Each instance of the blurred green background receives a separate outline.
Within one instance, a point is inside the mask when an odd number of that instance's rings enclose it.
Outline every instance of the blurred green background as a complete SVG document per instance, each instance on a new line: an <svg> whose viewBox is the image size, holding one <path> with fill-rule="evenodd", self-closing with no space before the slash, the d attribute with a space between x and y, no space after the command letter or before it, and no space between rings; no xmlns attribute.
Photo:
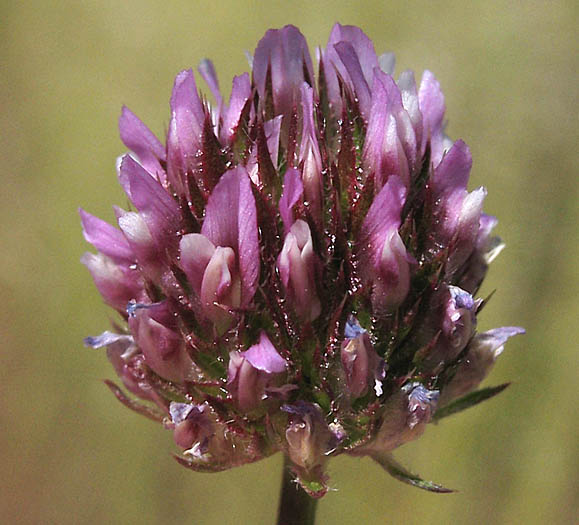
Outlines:
<svg viewBox="0 0 579 525"><path fill-rule="evenodd" d="M422 439L399 450L398 457L419 474L461 491L453 495L432 495L395 482L370 461L341 457L329 464L334 491L320 502L319 524L446 523L572 523L578 518L579 469L577 399L578 361L578 118L577 5L575 1L390 2L201 2L36 0L0 4L0 165L2 189L0 195L0 336L0 520L4 523L118 523L273 524L281 469L281 456L221 474L196 474L179 467L169 454L176 449L168 432L122 407L100 381L113 375L103 353L82 348L82 337L108 328L109 316L79 258L85 250L76 210L79 205L111 221L113 204L126 202L115 179L114 159L124 151L115 126L124 102L162 137L169 118L168 102L174 74L207 56L213 59L226 92L232 76L248 69L243 50L251 51L267 28L292 23L300 26L312 47L325 43L334 21L360 25L373 40L377 51L396 51L398 69L434 70L446 93L450 136L464 139L472 148L474 163L471 188L484 185L490 190L484 210L501 218L498 233L507 241L507 249L493 265L483 292L499 289L479 323L482 329L512 324L526 326L528 334L510 342L486 385L512 380L514 385L498 398L430 428Z"/></svg>

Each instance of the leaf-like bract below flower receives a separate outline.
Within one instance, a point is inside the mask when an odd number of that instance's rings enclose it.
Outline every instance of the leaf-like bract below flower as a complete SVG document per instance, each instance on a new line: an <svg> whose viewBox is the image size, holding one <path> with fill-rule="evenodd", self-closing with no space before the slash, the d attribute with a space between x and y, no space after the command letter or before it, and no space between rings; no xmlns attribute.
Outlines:
<svg viewBox="0 0 579 525"><path fill-rule="evenodd" d="M505 383L494 387L490 387L478 390L465 395L453 401L447 405L437 410L433 417L434 421L438 421L443 418L454 414L476 405L495 396L500 393L508 387L511 383Z"/></svg>
<svg viewBox="0 0 579 525"><path fill-rule="evenodd" d="M381 453L372 454L372 458L384 468L390 475L398 480L413 486L430 492L441 493L451 493L456 491L446 488L433 482L424 480L417 475L410 472L393 458L391 454Z"/></svg>

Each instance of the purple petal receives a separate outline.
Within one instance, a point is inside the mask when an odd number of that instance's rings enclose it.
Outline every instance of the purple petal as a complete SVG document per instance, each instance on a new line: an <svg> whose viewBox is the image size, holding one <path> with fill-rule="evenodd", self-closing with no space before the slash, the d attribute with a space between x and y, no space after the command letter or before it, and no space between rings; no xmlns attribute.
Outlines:
<svg viewBox="0 0 579 525"><path fill-rule="evenodd" d="M379 67L378 59L372 42L362 30L356 26L335 24L330 35L330 41L336 42L348 42L354 49L366 82L370 84L372 80L375 68Z"/></svg>
<svg viewBox="0 0 579 525"><path fill-rule="evenodd" d="M359 87L362 92L362 97L366 98L366 90L372 83L374 69L379 66L372 42L359 28L352 26L343 26L337 23L333 27L325 49L322 53L321 58L329 101L335 110L335 114L340 115L342 104L338 76L342 79L353 94L360 96L356 88ZM370 110L363 102L360 109L364 111ZM356 85L351 77L353 73L356 79ZM334 47L341 43L347 44L345 46ZM337 49L341 49L341 57Z"/></svg>
<svg viewBox="0 0 579 525"><path fill-rule="evenodd" d="M223 143L230 144L234 137L237 131L242 113L251 94L251 88L249 76L246 72L242 75L234 77L233 81L233 85L228 108L224 112L222 126L220 132L220 138Z"/></svg>
<svg viewBox="0 0 579 525"><path fill-rule="evenodd" d="M475 248L477 238L480 225L480 218L484 199L487 193L482 187L466 195L462 203L455 233L450 253L449 261L447 267L447 273L454 273L468 258Z"/></svg>
<svg viewBox="0 0 579 525"><path fill-rule="evenodd" d="M410 258L407 253L398 231L392 230L385 242L379 255L378 261L375 270L374 285L372 293L372 299L375 310L379 313L391 310L400 304L408 294L410 282L410 271L409 262Z"/></svg>
<svg viewBox="0 0 579 525"><path fill-rule="evenodd" d="M217 325L218 331L223 331L231 325L232 318L229 311L239 309L241 305L242 284L238 273L235 254L232 248L217 246L205 270L201 284L200 297L204 310L205 315Z"/></svg>
<svg viewBox="0 0 579 525"><path fill-rule="evenodd" d="M313 80L313 68L306 40L296 27L289 25L279 30L269 30L259 42L254 54L252 75L254 83L261 99L266 97L266 84L269 70L273 92L273 99L275 115L289 115L296 104L300 87L303 82Z"/></svg>
<svg viewBox="0 0 579 525"><path fill-rule="evenodd" d="M432 179L432 186L433 190L437 196L447 191L466 190L472 165L472 157L469 148L462 140L457 140L435 169Z"/></svg>
<svg viewBox="0 0 579 525"><path fill-rule="evenodd" d="M165 173L159 161L165 161L166 155L164 146L150 130L135 114L130 111L127 107L123 106L119 122L119 128L121 139L126 146L137 155L138 159L145 169L163 181L165 177Z"/></svg>
<svg viewBox="0 0 579 525"><path fill-rule="evenodd" d="M341 41L334 45L334 47L349 76L355 97L357 98L361 114L368 120L371 100L371 95L367 80L364 76L360 62L355 50L349 42Z"/></svg>
<svg viewBox="0 0 579 525"><path fill-rule="evenodd" d="M187 172L195 169L197 163L196 159L197 153L201 148L202 135L205 118L205 113L197 92L196 84L192 70L187 70L180 73L176 78L171 99L171 110L172 114L167 139L168 161L168 178L174 189L181 195L184 191L184 177Z"/></svg>
<svg viewBox="0 0 579 525"><path fill-rule="evenodd" d="M386 184L374 200L363 222L360 238L360 259L367 272L373 272L384 244L391 232L399 228L401 221L401 213L406 197L406 188L398 176L391 176Z"/></svg>
<svg viewBox="0 0 579 525"><path fill-rule="evenodd" d="M250 180L245 168L240 166L225 173L219 181L208 200L205 219L202 228L201 233L211 241L215 246L230 247L235 251L239 259L239 267L242 283L242 294L241 307L247 306L253 297L257 288L260 261L257 225L257 213Z"/></svg>
<svg viewBox="0 0 579 525"><path fill-rule="evenodd" d="M378 57L378 61L380 69L384 72L391 76L394 74L396 62L396 58L395 54L391 52L386 52L388 53L384 53Z"/></svg>
<svg viewBox="0 0 579 525"><path fill-rule="evenodd" d="M420 108L417 88L413 72L409 70L402 72L397 83L401 93L403 106L411 120L415 135L417 147L422 148L423 120L422 114ZM422 149L420 151L420 157L423 153Z"/></svg>
<svg viewBox="0 0 579 525"><path fill-rule="evenodd" d="M286 235L294 221L292 209L299 201L303 194L303 185L299 171L294 168L288 168L284 175L283 191L279 203L280 214L284 224L284 228Z"/></svg>
<svg viewBox="0 0 579 525"><path fill-rule="evenodd" d="M135 338L137 344L145 357L145 362L155 373L168 380L181 382L190 377L193 371L193 365L184 347L183 339L178 334L152 319L147 309L139 309L134 317L129 317L129 327Z"/></svg>
<svg viewBox="0 0 579 525"><path fill-rule="evenodd" d="M406 193L406 188L398 176L391 176L374 201L362 225L359 247L360 269L360 275L367 285L372 285L372 299L375 311L385 312L399 305L404 299L408 292L410 275L408 254L398 232L401 220L400 216Z"/></svg>
<svg viewBox="0 0 579 525"><path fill-rule="evenodd" d="M109 258L102 254L85 253L81 258L81 262L87 267L91 274L98 290L105 302L121 312L123 312L127 303L132 299L138 298L142 291L136 272L123 265L119 265Z"/></svg>
<svg viewBox="0 0 579 525"><path fill-rule="evenodd" d="M307 321L312 321L321 313L321 304L316 292L316 271L319 260L313 249L311 232L308 224L302 220L297 220L290 229L284 240L284 244L277 261L277 267L290 302L300 317Z"/></svg>
<svg viewBox="0 0 579 525"><path fill-rule="evenodd" d="M90 243L100 252L118 262L134 261L135 257L126 239L121 231L104 221L79 208L83 230L83 234L86 241Z"/></svg>
<svg viewBox="0 0 579 525"><path fill-rule="evenodd" d="M422 151L424 151L426 142L430 141L431 147L431 162L435 166L439 163L443 153L444 145L443 121L445 110L445 100L439 83L431 72L426 70L423 75L418 95L419 99L420 110L422 114L424 127L423 134L423 144Z"/></svg>
<svg viewBox="0 0 579 525"><path fill-rule="evenodd" d="M322 164L321 155L316 134L316 127L314 121L314 94L313 89L307 83L303 83L301 92L302 110L302 137L300 147L299 161L303 164L303 171L302 176L305 196L305 200L309 203L312 216L320 225L322 221L322 192L323 190L321 173L322 169Z"/></svg>
<svg viewBox="0 0 579 525"><path fill-rule="evenodd" d="M203 276L206 268L215 250L213 243L203 235L194 233L184 235L180 242L180 265L196 293L200 295Z"/></svg>
<svg viewBox="0 0 579 525"><path fill-rule="evenodd" d="M372 92L372 100L364 150L364 161L378 176L377 185L379 189L390 174L398 174L404 181L406 185L410 185L410 172L414 173L418 168L418 161L422 159L418 152L417 132L415 124L421 134L421 119L420 114L411 116L404 105L403 95L393 78L377 68L374 73ZM416 110L418 105L416 98Z"/></svg>
<svg viewBox="0 0 579 525"><path fill-rule="evenodd" d="M246 351L241 354L252 366L258 370L268 373L280 373L285 371L288 363L282 358L273 345L265 332L262 332L258 343L252 346Z"/></svg>
<svg viewBox="0 0 579 525"><path fill-rule="evenodd" d="M492 329L483 333L480 333L475 336L476 344L474 340L472 344L481 347L483 346L496 357L502 353L503 348L508 339L517 335L521 335L526 333L525 329L521 327L499 327L501 328Z"/></svg>
<svg viewBox="0 0 579 525"><path fill-rule="evenodd" d="M486 246L488 240L492 231L498 224L498 219L494 216L485 213L481 213L479 225L479 229L477 237L477 244L476 248L479 250L483 250Z"/></svg>
<svg viewBox="0 0 579 525"><path fill-rule="evenodd" d="M140 213L156 243L163 252L167 246L175 245L177 241L177 233L179 226L179 210L177 204L161 185L132 158L126 154L121 164L119 179L127 194Z"/></svg>
<svg viewBox="0 0 579 525"><path fill-rule="evenodd" d="M197 69L207 84L216 101L219 106L222 104L222 97L220 92L218 78L212 61L208 59L205 59L200 62Z"/></svg>
<svg viewBox="0 0 579 525"><path fill-rule="evenodd" d="M164 261L159 255L159 251L147 225L138 212L126 212L117 207L118 222L119 226L131 248L141 268L149 278L156 279L160 274Z"/></svg>
<svg viewBox="0 0 579 525"><path fill-rule="evenodd" d="M392 78L377 69L374 77L372 101L363 154L364 163L370 171L375 172L377 189L381 188L390 175L397 174L408 186L410 182L408 162L399 135L399 129L396 114L400 116L403 112L401 95ZM413 159L416 155L409 150L416 150L415 140L408 137L414 133L412 129L408 130L409 118L406 113L407 127L401 126L407 147Z"/></svg>

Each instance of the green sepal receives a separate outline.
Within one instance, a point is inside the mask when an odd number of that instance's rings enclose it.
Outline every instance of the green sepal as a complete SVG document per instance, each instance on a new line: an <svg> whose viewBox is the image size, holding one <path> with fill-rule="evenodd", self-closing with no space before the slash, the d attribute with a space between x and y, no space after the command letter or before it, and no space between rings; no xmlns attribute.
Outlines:
<svg viewBox="0 0 579 525"><path fill-rule="evenodd" d="M511 383L505 383L494 387L490 387L478 390L465 395L449 403L436 411L433 417L433 421L438 421L443 418L454 414L476 405L495 396L500 393L508 387Z"/></svg>
<svg viewBox="0 0 579 525"><path fill-rule="evenodd" d="M372 453L371 457L385 469L390 475L398 480L413 486L430 492L441 493L451 493L456 491L444 487L431 481L425 481L418 476L413 474L400 464L388 453Z"/></svg>

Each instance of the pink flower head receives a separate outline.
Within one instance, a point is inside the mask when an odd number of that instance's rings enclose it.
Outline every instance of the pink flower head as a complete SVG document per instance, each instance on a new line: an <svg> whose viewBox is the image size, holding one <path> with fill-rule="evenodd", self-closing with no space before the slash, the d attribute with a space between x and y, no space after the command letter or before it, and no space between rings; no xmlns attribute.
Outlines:
<svg viewBox="0 0 579 525"><path fill-rule="evenodd" d="M432 421L475 404L503 388L475 390L489 372L508 338L523 331L511 326L477 334L477 316L484 301L476 295L490 264L504 245L491 233L498 220L482 211L486 189L467 190L472 160L466 143L449 139L445 132L445 101L439 81L427 70L418 85L411 70L394 77L394 55L378 56L370 39L357 27L335 24L325 46L317 50L315 66L304 36L293 25L267 31L250 58L251 70L233 78L229 100L222 95L215 67L206 59L197 67L216 104L201 93L192 68L177 74L170 98L167 135L161 140L125 106L119 120L121 140L130 151L117 163L118 179L130 203L126 210L115 207L112 225L80 209L84 237L97 250L82 257L104 301L120 315L111 331L84 340L89 347L104 348L123 386L107 383L120 402L171 429L182 452L176 460L195 471L217 471L256 461L280 451L291 460L291 472L310 495L321 498L329 488L325 465L332 454L369 455L400 480L440 493L446 489L411 475L390 456L393 449L420 436Z"/></svg>

